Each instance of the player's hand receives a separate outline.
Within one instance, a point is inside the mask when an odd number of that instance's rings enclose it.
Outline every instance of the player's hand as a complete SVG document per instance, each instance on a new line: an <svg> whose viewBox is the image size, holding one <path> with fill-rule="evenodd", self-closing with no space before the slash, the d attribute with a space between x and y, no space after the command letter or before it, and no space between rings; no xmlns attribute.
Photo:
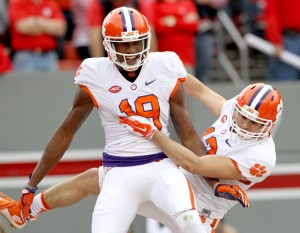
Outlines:
<svg viewBox="0 0 300 233"><path fill-rule="evenodd" d="M157 129L152 122L151 122L146 118L136 115L132 116L124 117L120 116L119 119L120 119L119 122L131 132L139 136L146 137L144 138L150 139L152 138L154 134Z"/></svg>
<svg viewBox="0 0 300 233"><path fill-rule="evenodd" d="M215 196L223 198L230 200L234 200L239 202L244 208L247 207L247 208L249 207L249 203L247 195L243 189L242 189L237 185L231 185L227 184L217 183L214 188Z"/></svg>
<svg viewBox="0 0 300 233"><path fill-rule="evenodd" d="M30 208L33 201L34 195L37 189L37 187L32 187L27 185L23 188L22 193L20 199L20 200L22 204L22 211L24 218L28 220L30 217Z"/></svg>

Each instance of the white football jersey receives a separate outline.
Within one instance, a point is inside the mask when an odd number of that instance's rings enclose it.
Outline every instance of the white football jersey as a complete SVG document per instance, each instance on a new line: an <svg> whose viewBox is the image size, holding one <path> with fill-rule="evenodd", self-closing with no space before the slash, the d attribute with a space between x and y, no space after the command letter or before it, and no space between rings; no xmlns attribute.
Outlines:
<svg viewBox="0 0 300 233"><path fill-rule="evenodd" d="M79 69L75 78L75 83L79 85L91 96L98 111L105 133L106 144L104 150L107 154L126 157L154 154L162 151L154 144L148 140L131 133L119 123L119 116L124 116L137 114L150 119L163 134L169 136L167 127L170 114L169 100L173 97L180 83L185 80L187 73L179 57L174 52L158 52L149 54L148 59L142 67L138 77L134 82L130 82L123 77L112 61L108 58L91 58L84 60Z"/></svg>
<svg viewBox="0 0 300 233"><path fill-rule="evenodd" d="M236 180L220 180L222 183L239 185L242 189L246 190L256 183L263 181L266 177L270 175L275 165L276 159L275 145L272 137L270 137L257 144L251 145L244 145L236 144L230 140L230 131L229 120L232 116L232 109L235 102L235 97L233 99L226 101L222 109L220 116L217 120L203 135L202 140L208 152L212 156L215 154L231 158L240 172L248 181L244 182ZM215 196L213 190L201 176L192 174L185 172L192 185L197 201L197 206L200 213L207 217L221 219L229 209L237 203L237 201L232 201L221 198Z"/></svg>

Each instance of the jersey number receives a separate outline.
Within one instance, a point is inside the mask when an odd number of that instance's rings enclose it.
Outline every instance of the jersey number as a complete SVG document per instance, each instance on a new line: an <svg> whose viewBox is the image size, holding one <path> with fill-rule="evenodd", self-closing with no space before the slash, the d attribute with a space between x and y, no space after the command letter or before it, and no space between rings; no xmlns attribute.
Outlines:
<svg viewBox="0 0 300 233"><path fill-rule="evenodd" d="M162 130L162 124L161 124L159 119L160 113L160 108L158 100L156 96L152 95L147 95L149 96L142 96L137 98L134 103L135 105L136 112L134 112L129 104L127 99L122 100L119 106L120 109L123 114L123 111L126 115L130 116L135 115L139 115L146 118L152 118L153 120L154 125L156 126L158 130ZM147 106L147 109L144 108Z"/></svg>
<svg viewBox="0 0 300 233"><path fill-rule="evenodd" d="M217 142L216 137L212 137L214 136L210 137L206 139L206 143L210 146L211 149L208 151L206 152L210 155L215 155L218 147L217 144ZM211 127L207 129L205 133L204 133L202 137L206 136L206 135L210 134L215 131L215 128L213 127Z"/></svg>

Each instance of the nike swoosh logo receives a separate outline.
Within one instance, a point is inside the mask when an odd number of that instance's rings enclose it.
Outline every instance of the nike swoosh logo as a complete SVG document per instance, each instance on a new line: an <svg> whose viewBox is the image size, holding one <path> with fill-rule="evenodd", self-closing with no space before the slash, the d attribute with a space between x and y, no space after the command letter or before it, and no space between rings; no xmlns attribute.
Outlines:
<svg viewBox="0 0 300 233"><path fill-rule="evenodd" d="M155 79L149 82L146 81L145 84L147 87L149 85L155 81L157 80Z"/></svg>
<svg viewBox="0 0 300 233"><path fill-rule="evenodd" d="M147 130L147 128L146 127L140 128L142 127L136 127L143 132L146 132Z"/></svg>
<svg viewBox="0 0 300 233"><path fill-rule="evenodd" d="M231 145L229 143L229 139L226 139L225 141L231 148Z"/></svg>

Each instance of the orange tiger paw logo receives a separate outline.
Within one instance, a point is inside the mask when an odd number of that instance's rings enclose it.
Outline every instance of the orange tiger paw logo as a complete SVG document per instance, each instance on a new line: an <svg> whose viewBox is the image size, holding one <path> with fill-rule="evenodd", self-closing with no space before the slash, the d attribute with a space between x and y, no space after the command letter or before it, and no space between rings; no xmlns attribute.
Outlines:
<svg viewBox="0 0 300 233"><path fill-rule="evenodd" d="M257 177L262 177L266 172L266 167L259 164L255 164L254 166L250 168L250 174Z"/></svg>

